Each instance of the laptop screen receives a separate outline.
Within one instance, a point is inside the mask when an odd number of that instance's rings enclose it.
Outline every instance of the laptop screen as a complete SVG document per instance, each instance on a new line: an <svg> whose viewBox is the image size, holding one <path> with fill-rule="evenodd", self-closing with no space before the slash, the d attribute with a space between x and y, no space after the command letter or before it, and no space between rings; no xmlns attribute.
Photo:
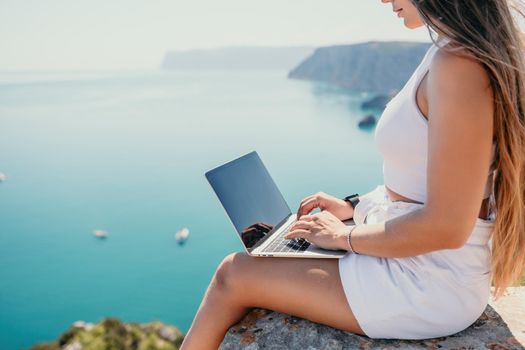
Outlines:
<svg viewBox="0 0 525 350"><path fill-rule="evenodd" d="M258 241L264 237L284 219L291 214L290 209L257 153L254 151L209 171L205 175L226 211L247 249L253 247Z"/></svg>

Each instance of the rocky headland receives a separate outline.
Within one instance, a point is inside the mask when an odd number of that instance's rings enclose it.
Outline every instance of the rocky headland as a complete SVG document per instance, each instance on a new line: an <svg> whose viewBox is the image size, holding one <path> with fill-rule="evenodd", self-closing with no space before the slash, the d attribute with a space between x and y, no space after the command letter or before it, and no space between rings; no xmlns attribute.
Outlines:
<svg viewBox="0 0 525 350"><path fill-rule="evenodd" d="M303 319L263 309L254 309L249 313L237 324L230 328L219 350L294 349L322 350L365 349L369 350L410 349L462 349L525 350L525 287L508 288L508 294L496 302L491 301L481 316L468 328L451 336L421 340L398 340L372 339L339 330Z"/></svg>
<svg viewBox="0 0 525 350"><path fill-rule="evenodd" d="M372 41L357 44L323 47L316 49L312 55L304 60L299 65L289 72L288 77L292 79L299 79L326 82L358 91L371 91L383 94L391 94L400 90L423 58L431 43L407 42L398 41L384 42Z"/></svg>
<svg viewBox="0 0 525 350"><path fill-rule="evenodd" d="M314 51L314 47L223 47L225 48L205 49L198 49L192 50L168 52L165 56L160 68L166 70L189 69L231 69L235 70L242 69L279 69L287 71L291 69Z"/></svg>
<svg viewBox="0 0 525 350"><path fill-rule="evenodd" d="M375 349L472 349L525 350L525 287L510 287L505 296L496 301L491 300L482 315L468 328L451 336L421 340L402 340L372 339L336 329L300 318L264 309L254 308L240 321L229 329L219 349L224 350L243 349L247 350L270 349L312 350ZM179 349L184 336L178 328L157 322L147 324L125 323L113 318L108 318L95 325L79 321L61 335L57 341L35 345L31 350L169 350Z"/></svg>
<svg viewBox="0 0 525 350"><path fill-rule="evenodd" d="M409 78L432 43L394 41L386 42L372 41L356 44L332 46L317 48L307 47L229 47L167 52L161 65L162 70L171 70L194 69L198 70L217 69L233 70L246 69L283 69L289 71L288 78L324 82L357 91L372 92L376 94L371 100L363 102L362 109L383 109L390 99L399 91Z"/></svg>
<svg viewBox="0 0 525 350"><path fill-rule="evenodd" d="M34 346L29 350L178 350L183 341L184 335L177 327L164 324L158 321L146 324L132 323L124 323L115 318L107 318L96 324L88 323L81 321L77 321L54 342L41 343Z"/></svg>

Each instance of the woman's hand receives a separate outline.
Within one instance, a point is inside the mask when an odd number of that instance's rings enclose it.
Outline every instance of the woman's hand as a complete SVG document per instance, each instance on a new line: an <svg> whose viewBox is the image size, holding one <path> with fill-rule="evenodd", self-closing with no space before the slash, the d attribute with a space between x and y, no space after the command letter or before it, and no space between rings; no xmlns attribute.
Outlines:
<svg viewBox="0 0 525 350"><path fill-rule="evenodd" d="M321 248L336 250L338 249L347 250L346 235L348 233L349 227L331 213L327 211L322 211L312 215L302 215L299 220L293 224L289 232L283 237L286 239L303 238Z"/></svg>
<svg viewBox="0 0 525 350"><path fill-rule="evenodd" d="M301 202L297 212L297 221L301 216L309 214L309 213L316 208L320 208L322 212L323 211L327 211L331 213L340 220L345 220L353 217L353 209L350 204L343 200L330 195L323 192L319 192L315 194L305 198Z"/></svg>

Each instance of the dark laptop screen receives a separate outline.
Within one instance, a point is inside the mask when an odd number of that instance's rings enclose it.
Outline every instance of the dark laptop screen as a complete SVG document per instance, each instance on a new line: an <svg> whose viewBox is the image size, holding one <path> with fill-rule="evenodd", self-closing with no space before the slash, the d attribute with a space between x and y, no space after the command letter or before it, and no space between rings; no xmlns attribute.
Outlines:
<svg viewBox="0 0 525 350"><path fill-rule="evenodd" d="M257 153L254 151L209 171L205 175L226 211L246 247L251 248L280 222L291 213L290 209Z"/></svg>

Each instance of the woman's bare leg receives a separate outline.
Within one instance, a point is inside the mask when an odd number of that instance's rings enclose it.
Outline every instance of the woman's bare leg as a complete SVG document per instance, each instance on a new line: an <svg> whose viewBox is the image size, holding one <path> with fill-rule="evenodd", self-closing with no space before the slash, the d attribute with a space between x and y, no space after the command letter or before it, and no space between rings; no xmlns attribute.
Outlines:
<svg viewBox="0 0 525 350"><path fill-rule="evenodd" d="M208 288L181 348L185 350L217 349L229 328L236 323L253 307L264 308L296 316L339 329L359 334L364 334L356 320L346 298L340 279L337 259L272 258L252 257L245 253L235 253L227 256L219 266Z"/></svg>

